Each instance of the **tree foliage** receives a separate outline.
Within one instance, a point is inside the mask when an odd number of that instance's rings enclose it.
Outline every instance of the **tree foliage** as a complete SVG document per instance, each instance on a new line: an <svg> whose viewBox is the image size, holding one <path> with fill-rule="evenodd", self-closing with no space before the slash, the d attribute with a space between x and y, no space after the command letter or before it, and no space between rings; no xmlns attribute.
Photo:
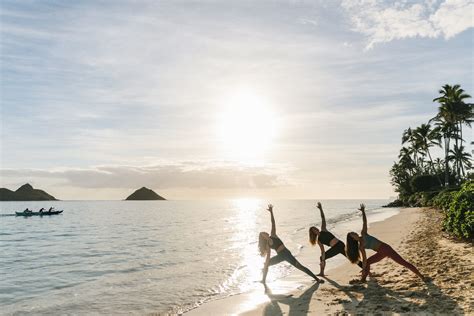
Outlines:
<svg viewBox="0 0 474 316"><path fill-rule="evenodd" d="M391 182L399 196L399 200L405 205L412 206L433 206L445 210L446 215L444 225L446 230L461 238L473 238L474 213L474 176L472 172L472 157L463 144L463 126L471 126L474 119L473 104L465 102L471 97L458 85L444 85L439 91L439 96L432 101L438 102L438 113L428 122L414 128L409 127L403 131L401 139L402 146L397 159L390 170ZM433 157L431 150L435 147L441 147L444 153L443 157Z"/></svg>
<svg viewBox="0 0 474 316"><path fill-rule="evenodd" d="M458 85L444 85L439 91L440 96L432 101L439 103L437 115L428 122L414 128L409 127L403 131L401 141L402 146L397 159L390 170L391 182L399 194L399 199L407 205L416 198L410 198L413 193L436 190L440 191L453 185L458 185L470 177L469 172L472 167L472 158L463 145L462 130L464 125L470 126L473 120L473 105L465 101L471 97ZM441 147L444 152L444 157L433 157L431 150L436 147Z"/></svg>

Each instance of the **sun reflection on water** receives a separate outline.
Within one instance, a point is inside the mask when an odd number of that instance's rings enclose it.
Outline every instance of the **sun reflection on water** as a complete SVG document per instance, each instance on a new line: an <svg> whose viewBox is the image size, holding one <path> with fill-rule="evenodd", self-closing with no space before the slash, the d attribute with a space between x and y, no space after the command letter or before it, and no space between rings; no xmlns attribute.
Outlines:
<svg viewBox="0 0 474 316"><path fill-rule="evenodd" d="M264 263L264 259L259 255L258 248L258 235L260 231L269 231L270 227L270 219L266 207L266 201L253 198L242 198L229 201L232 209L232 214L228 221L231 225L225 229L229 229L230 234L227 240L228 245L226 250L237 255L233 260L231 265L232 271L226 280L219 285L216 289L216 293L248 293L240 303L240 308L245 309L262 303L268 301L268 297L264 294L263 285L259 282L262 278L262 270ZM271 269L268 274L267 281L274 286L276 279L284 274L287 269L285 265L281 265Z"/></svg>
<svg viewBox="0 0 474 316"><path fill-rule="evenodd" d="M232 281L237 286L240 293L247 293L240 298L237 309L239 313L250 310L261 304L269 301L269 297L265 294L263 285L258 283L262 277L262 271L264 260L258 253L258 235L260 231L269 230L270 226L269 214L267 214L265 201L257 199L246 198L233 200L232 204L235 209L235 219L236 225L233 231L233 240L235 244L233 246L241 248L240 255L240 268L236 269L231 277ZM281 274L281 270L274 267L269 272L267 279L269 286L278 291L286 292L288 289L283 289L281 284L275 280L275 276ZM293 282L290 286L294 287Z"/></svg>
<svg viewBox="0 0 474 316"><path fill-rule="evenodd" d="M232 200L233 205L238 211L243 212L247 212L252 211L255 215L263 205L263 201L259 199L255 198L241 198Z"/></svg>
<svg viewBox="0 0 474 316"><path fill-rule="evenodd" d="M236 209L236 217L238 225L234 231L234 239L242 249L241 250L241 267L243 267L241 277L243 277L239 285L239 289L243 291L247 290L254 285L255 281L261 280L261 270L263 266L263 259L259 256L257 248L258 238L258 232L263 228L259 226L258 218L261 217L264 207L264 203L262 200L249 198L233 200L233 204Z"/></svg>

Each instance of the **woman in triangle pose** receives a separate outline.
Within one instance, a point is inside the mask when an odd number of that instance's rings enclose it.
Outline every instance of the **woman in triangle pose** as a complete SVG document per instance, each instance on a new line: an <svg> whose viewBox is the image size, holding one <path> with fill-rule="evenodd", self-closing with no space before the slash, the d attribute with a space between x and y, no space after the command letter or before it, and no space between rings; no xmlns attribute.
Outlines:
<svg viewBox="0 0 474 316"><path fill-rule="evenodd" d="M324 271L326 263L326 260L331 258L339 254L346 256L345 249L345 245L342 241L335 237L332 233L327 230L325 217L321 202L317 202L317 208L319 209L322 221L321 227L320 231L317 227L313 226L309 228L309 241L313 246L317 244L320 248L321 252L320 261L320 271L319 276L324 276ZM324 245L330 247L329 250L325 251ZM362 269L362 263L360 262L358 264Z"/></svg>
<svg viewBox="0 0 474 316"><path fill-rule="evenodd" d="M285 261L289 263L301 271L302 271L314 279L318 282L322 283L325 282L321 280L308 269L299 262L284 245L280 238L276 234L276 228L275 221L273 213L273 206L270 204L268 207L267 211L269 211L271 216L271 222L272 226L270 235L266 232L260 232L258 245L260 254L263 257L265 257L265 261L263 271L262 283L266 283L266 278L268 271L269 266L277 264L283 261ZM270 258L271 253L271 249L275 250L277 254Z"/></svg>
<svg viewBox="0 0 474 316"><path fill-rule="evenodd" d="M419 272L417 268L403 258L389 245L368 234L367 229L367 218L365 212L365 205L361 204L359 209L362 213L363 223L362 231L360 236L354 232L347 233L347 245L346 252L347 256L352 263L358 262L360 255L362 256L363 270L361 282L365 282L367 276L370 272L371 265L387 257L391 258L394 261L410 270L419 277L424 280L424 276ZM376 253L367 259L365 249L370 249L375 251Z"/></svg>

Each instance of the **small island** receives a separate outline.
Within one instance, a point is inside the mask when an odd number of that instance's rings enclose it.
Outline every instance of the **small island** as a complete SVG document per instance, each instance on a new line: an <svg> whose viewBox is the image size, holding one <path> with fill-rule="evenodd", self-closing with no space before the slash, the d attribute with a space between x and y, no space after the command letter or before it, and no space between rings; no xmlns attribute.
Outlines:
<svg viewBox="0 0 474 316"><path fill-rule="evenodd" d="M145 187L144 187L137 190L136 191L126 198L126 200L166 200L166 199L156 193L152 190Z"/></svg>
<svg viewBox="0 0 474 316"><path fill-rule="evenodd" d="M40 201L57 200L55 197L49 194L42 190L35 189L28 183L23 185L15 191L12 191L6 188L0 188L0 201Z"/></svg>

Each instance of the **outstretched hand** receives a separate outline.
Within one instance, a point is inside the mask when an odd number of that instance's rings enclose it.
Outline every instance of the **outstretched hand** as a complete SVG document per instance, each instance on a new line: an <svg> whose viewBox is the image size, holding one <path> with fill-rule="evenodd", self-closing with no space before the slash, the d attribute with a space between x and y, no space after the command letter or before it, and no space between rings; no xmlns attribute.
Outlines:
<svg viewBox="0 0 474 316"><path fill-rule="evenodd" d="M268 204L268 206L267 211L272 212L273 210L273 205L272 204Z"/></svg>
<svg viewBox="0 0 474 316"><path fill-rule="evenodd" d="M317 208L321 210L322 210L322 205L319 201L317 204Z"/></svg>
<svg viewBox="0 0 474 316"><path fill-rule="evenodd" d="M365 211L365 204L361 203L363 204L360 204L360 208L357 210L364 211Z"/></svg>

